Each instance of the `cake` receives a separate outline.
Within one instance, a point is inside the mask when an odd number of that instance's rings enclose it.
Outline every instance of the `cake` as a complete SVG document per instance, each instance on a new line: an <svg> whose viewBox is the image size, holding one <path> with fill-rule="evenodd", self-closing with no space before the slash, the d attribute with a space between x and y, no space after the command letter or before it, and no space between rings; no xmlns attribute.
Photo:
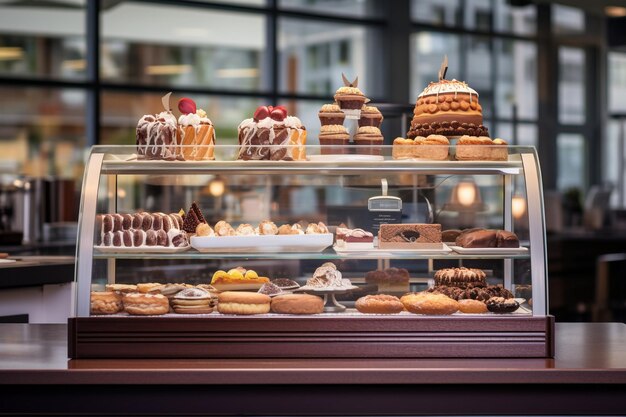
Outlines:
<svg viewBox="0 0 626 417"><path fill-rule="evenodd" d="M457 143L455 158L458 160L483 160L506 161L508 158L508 149L507 142L499 138L492 140L489 137L483 136L478 137L465 135L461 137Z"/></svg>
<svg viewBox="0 0 626 417"><path fill-rule="evenodd" d="M399 292L403 293L408 291L410 278L408 270L401 268L392 267L384 270L379 270L367 272L365 276L365 282L369 284L374 284L378 286L378 292Z"/></svg>
<svg viewBox="0 0 626 417"><path fill-rule="evenodd" d="M349 153L349 149L347 146L350 142L350 136L346 128L342 125L323 125L320 130L319 139L321 151L321 154L325 155L334 154L345 154Z"/></svg>
<svg viewBox="0 0 626 417"><path fill-rule="evenodd" d="M106 247L117 247L121 248L140 247L153 247L157 246L174 248L190 246L187 233L182 229L183 223L181 216L175 213L170 214L160 213L150 213L140 212L132 214L106 214L98 216L99 228L100 228L99 245Z"/></svg>
<svg viewBox="0 0 626 417"><path fill-rule="evenodd" d="M138 122L136 129L136 143L137 157L140 161L144 159L151 160L166 160L170 161L183 159L181 149L177 141L177 120L169 108L169 98L172 93L169 93L162 98L162 102L165 109L163 112L153 115L144 115Z"/></svg>
<svg viewBox="0 0 626 417"><path fill-rule="evenodd" d="M305 147L307 134L306 129L298 118L293 116L288 116L286 108L282 106L261 106L256 109L253 118L243 120L238 127L238 133L240 149L237 159L250 160L306 160L306 155Z"/></svg>
<svg viewBox="0 0 626 417"><path fill-rule="evenodd" d="M445 136L439 135L430 135L425 138L421 136L415 137L414 139L396 138L393 143L392 152L393 159L408 159L415 158L431 160L444 160L448 158L449 145L449 141Z"/></svg>
<svg viewBox="0 0 626 417"><path fill-rule="evenodd" d="M195 233L199 225L207 223L203 215L196 202L193 202L190 207L188 211L183 217L183 222L182 229L188 233L191 234ZM211 233L207 233L208 236Z"/></svg>
<svg viewBox="0 0 626 417"><path fill-rule="evenodd" d="M455 242L456 245L464 248L517 248L520 246L518 237L515 233L503 230L479 229L470 229L462 232L456 237Z"/></svg>
<svg viewBox="0 0 626 417"><path fill-rule="evenodd" d="M486 287L486 276L484 272L479 269L461 267L459 268L449 268L438 270L434 276L435 286L450 286L464 288L470 285L480 287Z"/></svg>
<svg viewBox="0 0 626 417"><path fill-rule="evenodd" d="M214 160L215 130L213 124L204 110L196 108L196 104L190 98L181 98L178 103L179 111L182 113L178 120L177 140L181 148L183 159L196 161L201 160Z"/></svg>
<svg viewBox="0 0 626 417"><path fill-rule="evenodd" d="M356 229L346 229L341 236L341 240L337 235L337 246L343 248L347 249L351 249L372 250L374 237L372 233L358 228Z"/></svg>
<svg viewBox="0 0 626 417"><path fill-rule="evenodd" d="M364 105L361 110L361 114L358 123L358 127L368 126L372 126L380 129L382 122L384 118L380 111L376 107Z"/></svg>
<svg viewBox="0 0 626 417"><path fill-rule="evenodd" d="M414 115L407 137L412 138L434 134L452 137L465 135L480 136L488 136L488 129L483 125L482 108L479 102L479 94L464 82L444 79L447 68L447 58L446 56L439 72L439 81L430 83L418 96L414 110Z"/></svg>
<svg viewBox="0 0 626 417"><path fill-rule="evenodd" d="M345 119L345 115L337 104L324 104L318 113L318 116L320 120L321 126L332 125L342 125Z"/></svg>
<svg viewBox="0 0 626 417"><path fill-rule="evenodd" d="M379 155L381 154L381 147L383 144L384 138L379 128L372 126L364 126L358 128L354 138L356 146L357 144L356 151L358 154Z"/></svg>
<svg viewBox="0 0 626 417"><path fill-rule="evenodd" d="M303 290L333 290L350 289L354 287L348 279L343 279L341 272L337 269L336 265L328 261L316 269L312 278L308 279L306 285L300 288Z"/></svg>
<svg viewBox="0 0 626 417"><path fill-rule="evenodd" d="M441 237L441 224L381 224L378 235L378 247L381 249L443 249Z"/></svg>

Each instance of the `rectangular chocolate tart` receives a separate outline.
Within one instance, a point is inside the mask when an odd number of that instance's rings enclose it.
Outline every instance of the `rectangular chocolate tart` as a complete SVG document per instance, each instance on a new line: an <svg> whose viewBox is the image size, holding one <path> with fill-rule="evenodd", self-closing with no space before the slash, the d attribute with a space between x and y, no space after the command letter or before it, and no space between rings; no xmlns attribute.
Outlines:
<svg viewBox="0 0 626 417"><path fill-rule="evenodd" d="M381 224L378 236L378 247L381 249L442 249L443 245L441 235L441 224Z"/></svg>

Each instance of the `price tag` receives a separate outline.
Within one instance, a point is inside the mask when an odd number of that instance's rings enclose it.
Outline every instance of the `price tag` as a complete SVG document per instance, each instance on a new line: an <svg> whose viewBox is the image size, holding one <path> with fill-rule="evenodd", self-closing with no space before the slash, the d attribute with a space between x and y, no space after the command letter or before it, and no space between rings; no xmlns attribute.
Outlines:
<svg viewBox="0 0 626 417"><path fill-rule="evenodd" d="M371 232L376 236L379 230L381 224L396 223L401 223L402 209L402 200L397 197L387 195L388 191L388 184L386 179L381 179L382 191L382 195L373 197L368 200L368 209L370 216L371 227L370 228Z"/></svg>

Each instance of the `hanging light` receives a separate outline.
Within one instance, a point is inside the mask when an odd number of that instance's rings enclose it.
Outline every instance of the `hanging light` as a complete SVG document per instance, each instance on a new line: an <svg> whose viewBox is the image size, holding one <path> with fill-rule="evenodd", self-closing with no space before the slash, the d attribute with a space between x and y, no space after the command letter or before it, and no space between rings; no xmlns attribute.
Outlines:
<svg viewBox="0 0 626 417"><path fill-rule="evenodd" d="M523 196L519 195L516 195L512 197L512 203L511 208L513 217L516 219L520 219L526 212L526 200Z"/></svg>
<svg viewBox="0 0 626 417"><path fill-rule="evenodd" d="M482 199L479 188L472 179L463 179L453 187L450 197L446 205L446 209L454 211L479 211L484 209L484 205Z"/></svg>
<svg viewBox="0 0 626 417"><path fill-rule="evenodd" d="M215 177L209 182L208 187L209 194L213 196L214 197L220 197L224 194L225 190L225 184L224 180L220 177Z"/></svg>

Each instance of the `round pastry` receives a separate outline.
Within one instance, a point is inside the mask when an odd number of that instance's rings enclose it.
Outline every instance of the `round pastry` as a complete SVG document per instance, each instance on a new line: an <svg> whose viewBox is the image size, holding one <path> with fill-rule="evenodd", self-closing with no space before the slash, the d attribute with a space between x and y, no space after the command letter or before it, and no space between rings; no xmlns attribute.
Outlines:
<svg viewBox="0 0 626 417"><path fill-rule="evenodd" d="M196 236L205 237L210 237L215 236L215 232L214 231L209 224L205 223L199 223L196 227Z"/></svg>
<svg viewBox="0 0 626 417"><path fill-rule="evenodd" d="M161 286L163 284L157 283L141 283L137 284L137 291L141 293L146 293L150 292L150 290Z"/></svg>
<svg viewBox="0 0 626 417"><path fill-rule="evenodd" d="M488 311L485 303L477 300L469 299L463 299L458 301L459 309L460 312L468 314L482 314Z"/></svg>
<svg viewBox="0 0 626 417"><path fill-rule="evenodd" d="M278 232L278 228L275 223L272 222L272 221L266 220L259 223L258 228L258 234L261 235L276 235Z"/></svg>
<svg viewBox="0 0 626 417"><path fill-rule="evenodd" d="M412 293L404 295L400 300L406 309L407 310L412 313L430 315L451 315L459 310L458 302L442 294L423 292L419 293Z"/></svg>
<svg viewBox="0 0 626 417"><path fill-rule="evenodd" d="M287 294L283 295L279 295L273 298L271 302L271 311L275 313L286 314L318 314L323 312L324 308L324 302L322 298L313 295L305 294Z"/></svg>
<svg viewBox="0 0 626 417"><path fill-rule="evenodd" d="M334 98L337 103L341 109L351 109L360 110L364 104L368 101L362 92L355 86L350 85L346 85L339 88L335 93Z"/></svg>
<svg viewBox="0 0 626 417"><path fill-rule="evenodd" d="M489 311L500 314L507 313L511 313L515 311L519 308L519 304L516 300L512 298L506 299L503 297L493 297L486 301L486 306Z"/></svg>
<svg viewBox="0 0 626 417"><path fill-rule="evenodd" d="M122 296L118 293L111 291L107 291L105 292L91 292L90 305L90 313L95 315L106 314L113 314L118 313L123 310L122 300Z"/></svg>
<svg viewBox="0 0 626 417"><path fill-rule="evenodd" d="M171 301L172 307L175 312L179 314L208 314L213 311L212 298L208 292L198 288L187 288L177 294Z"/></svg>
<svg viewBox="0 0 626 417"><path fill-rule="evenodd" d="M248 236L255 235L256 233L254 228L249 224L243 223L245 224L240 224L237 228L235 232L237 236Z"/></svg>
<svg viewBox="0 0 626 417"><path fill-rule="evenodd" d="M107 284L105 287L106 291L113 291L115 292L124 294L125 293L130 293L135 292L137 291L137 287L136 285L124 284Z"/></svg>
<svg viewBox="0 0 626 417"><path fill-rule="evenodd" d="M357 310L362 313L381 314L395 314L404 310L404 306L397 297L383 294L377 295L367 295L358 299L355 304Z"/></svg>
<svg viewBox="0 0 626 417"><path fill-rule="evenodd" d="M435 285L440 286L444 285L451 286L465 287L469 284L473 284L475 286L486 286L486 275L482 270L462 267L460 268L448 268L439 270L434 274Z"/></svg>
<svg viewBox="0 0 626 417"><path fill-rule="evenodd" d="M262 314L269 313L270 309L271 298L267 295L250 292L228 291L218 294L218 311L223 314L234 314L243 315Z"/></svg>
<svg viewBox="0 0 626 417"><path fill-rule="evenodd" d="M125 294L122 299L125 311L129 314L134 315L162 315L169 312L169 303L167 297L160 294L152 294L133 293L129 294Z"/></svg>
<svg viewBox="0 0 626 417"><path fill-rule="evenodd" d="M217 236L235 236L236 234L235 230L234 230L230 224L224 221L220 221L216 223L214 227L214 231Z"/></svg>
<svg viewBox="0 0 626 417"><path fill-rule="evenodd" d="M324 104L318 112L318 116L320 120L321 126L330 125L343 125L345 115L337 104Z"/></svg>

